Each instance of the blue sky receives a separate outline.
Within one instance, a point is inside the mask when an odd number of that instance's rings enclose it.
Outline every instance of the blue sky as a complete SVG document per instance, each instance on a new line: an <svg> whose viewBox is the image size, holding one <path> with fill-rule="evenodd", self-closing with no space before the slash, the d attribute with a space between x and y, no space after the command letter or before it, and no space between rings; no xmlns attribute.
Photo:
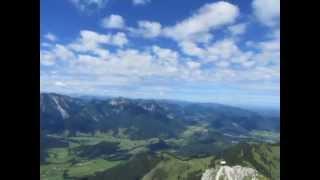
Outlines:
<svg viewBox="0 0 320 180"><path fill-rule="evenodd" d="M41 73L40 78L41 91L74 94L117 96L136 98L151 98L174 99L203 102L214 102L235 105L279 107L280 71L280 6L279 0L257 0L227 1L191 0L187 1L173 0L41 0L41 8L40 37L41 41L40 58Z"/></svg>

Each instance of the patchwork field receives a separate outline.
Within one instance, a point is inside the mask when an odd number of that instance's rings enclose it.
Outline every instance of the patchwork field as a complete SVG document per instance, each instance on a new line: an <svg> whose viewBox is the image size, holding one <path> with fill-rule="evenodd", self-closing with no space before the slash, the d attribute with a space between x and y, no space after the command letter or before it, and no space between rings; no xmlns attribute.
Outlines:
<svg viewBox="0 0 320 180"><path fill-rule="evenodd" d="M69 142L69 146L65 147L53 148L49 148L47 152L48 156L46 159L46 163L41 164L40 169L41 180L61 180L65 179L82 177L94 174L94 173L108 169L113 167L123 162L123 160L106 159L101 157L93 159L87 159L87 158L78 156L74 151L78 148L84 146L88 146L97 144L105 141L110 142L120 142L119 146L121 150L126 150L130 153L134 154L138 152L136 149L141 146L143 146L148 142L140 140L131 140L123 138L117 138L108 134L103 134L91 136L87 134L82 134L76 137L63 137ZM51 137L60 138L62 137L57 135L52 135Z"/></svg>
<svg viewBox="0 0 320 180"><path fill-rule="evenodd" d="M123 133L124 129L120 130L116 133L112 132L104 133L99 132L92 134L79 133L75 136L60 135L52 134L47 136L58 141L67 142L67 145L53 146L46 149L47 155L45 161L40 167L41 180L76 180L85 177L96 177L97 173L108 173L113 175L120 169L135 163L134 157L142 153L157 153L151 156L155 159L150 167L143 171L148 171L140 178L143 180L175 180L179 179L190 180L199 179L204 171L213 165L217 158L215 149L222 150L231 145L235 140L211 130L208 130L206 125L200 126L190 126L176 138L161 139L157 138L143 139L144 140L131 139ZM274 139L279 138L275 133L256 131L251 134L251 138L262 139ZM264 161L263 157L257 155L257 153L253 153L253 158L260 163ZM271 151L279 153L276 145ZM246 161L247 165L253 166L251 161ZM278 174L277 166L272 173ZM262 166L263 170L267 167ZM260 152L260 149L254 149ZM229 144L229 146L224 145Z"/></svg>

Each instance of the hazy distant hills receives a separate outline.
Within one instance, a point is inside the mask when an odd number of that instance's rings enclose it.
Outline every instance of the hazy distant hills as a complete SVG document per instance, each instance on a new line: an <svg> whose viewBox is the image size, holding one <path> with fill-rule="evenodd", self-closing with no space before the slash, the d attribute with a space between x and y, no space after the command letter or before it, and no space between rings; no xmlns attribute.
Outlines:
<svg viewBox="0 0 320 180"><path fill-rule="evenodd" d="M162 136L167 137L174 136L184 130L186 126L199 123L207 123L210 127L223 133L240 134L245 134L252 130L273 130L275 131L279 129L279 118L264 116L255 112L234 107L217 104L203 103L195 103L161 100L148 100L120 98L95 99L81 98L75 98L63 95L48 93L40 93L40 109L41 129L50 133L58 133L67 130L72 133L81 132L89 132L115 130L122 128L126 128L126 133L136 138L146 138Z"/></svg>

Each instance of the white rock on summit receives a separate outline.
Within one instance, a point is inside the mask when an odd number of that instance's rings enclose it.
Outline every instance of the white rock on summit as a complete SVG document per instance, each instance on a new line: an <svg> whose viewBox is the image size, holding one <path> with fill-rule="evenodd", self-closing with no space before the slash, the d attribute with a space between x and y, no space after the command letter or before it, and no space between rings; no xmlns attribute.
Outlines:
<svg viewBox="0 0 320 180"><path fill-rule="evenodd" d="M226 166L221 166L218 170L213 168L211 169L207 169L203 174L201 178L201 180L222 180L220 179L227 180L244 180L245 178L249 178L252 180L258 180L258 172L254 169L246 167L238 166L232 166L234 167Z"/></svg>

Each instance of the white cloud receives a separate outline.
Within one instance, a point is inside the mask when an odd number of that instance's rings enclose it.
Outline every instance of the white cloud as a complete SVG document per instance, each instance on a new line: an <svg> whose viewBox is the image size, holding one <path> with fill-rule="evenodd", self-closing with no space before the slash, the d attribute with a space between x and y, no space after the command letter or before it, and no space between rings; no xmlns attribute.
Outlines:
<svg viewBox="0 0 320 180"><path fill-rule="evenodd" d="M197 44L190 41L181 41L183 42L179 43L179 46L186 55L200 57L200 58L204 57L206 52L205 51L205 50L197 46Z"/></svg>
<svg viewBox="0 0 320 180"><path fill-rule="evenodd" d="M252 72L254 67L258 66L262 67L272 65L271 69L275 67L279 62L280 51L279 46L279 41L275 40L271 40L262 42L254 43L253 44L260 52L255 53L251 51L244 51L239 48L234 39L224 39L207 45L202 47L198 46L196 43L185 41L187 42L181 42L179 45L184 53L185 55L196 57L201 64L210 64L214 65L216 73L215 75L209 72L209 76L215 76L219 78L221 71L217 71L217 67L219 70L220 68L225 69L227 68L235 73L239 73L245 70L245 71ZM232 79L245 79L249 76L242 75L237 77L229 76L231 72L227 72L228 76ZM241 68L238 70L233 68ZM224 70L222 74L225 74ZM237 71L234 72L233 69Z"/></svg>
<svg viewBox="0 0 320 180"><path fill-rule="evenodd" d="M84 30L80 31L80 38L78 39L74 42L68 45L70 48L78 52L92 52L98 55L106 57L109 55L109 52L101 47L103 45L110 45L122 47L124 45L128 43L128 40L125 34L121 32L118 33L113 35L111 34L102 34L92 31L87 30Z"/></svg>
<svg viewBox="0 0 320 180"><path fill-rule="evenodd" d="M259 52L255 54L252 58L253 59L256 61L257 65L262 66L271 66L271 68L280 70L279 69L280 67L280 34L279 30L274 30L274 31L270 37L270 39L264 41L258 42L254 42L252 45L252 47L256 48Z"/></svg>
<svg viewBox="0 0 320 180"><path fill-rule="evenodd" d="M44 37L48 40L53 42L57 40L57 38L54 34L50 33L47 33Z"/></svg>
<svg viewBox="0 0 320 180"><path fill-rule="evenodd" d="M273 26L279 24L280 10L280 0L254 0L252 3L252 8L253 6L254 13L260 22L264 24L269 26Z"/></svg>
<svg viewBox="0 0 320 180"><path fill-rule="evenodd" d="M53 46L49 43L47 43L43 42L42 44L41 42L41 46L45 48L47 48Z"/></svg>
<svg viewBox="0 0 320 180"><path fill-rule="evenodd" d="M75 57L74 53L66 47L62 45L58 44L57 44L53 50L53 52L55 55L57 59L62 60L73 60Z"/></svg>
<svg viewBox="0 0 320 180"><path fill-rule="evenodd" d="M202 47L199 46L195 43L188 41L184 41L180 43L179 44L179 45L184 53L190 56L193 56L201 59L205 62L212 62L222 60L229 60L233 57L238 56L242 53L238 47L232 39L222 39L224 40L217 41L206 46Z"/></svg>
<svg viewBox="0 0 320 180"><path fill-rule="evenodd" d="M274 69L278 69L280 65L280 51L275 51L271 50L271 51L267 49L262 49L261 52L258 53L254 55L253 59L256 61L257 65L262 66L260 67L270 66Z"/></svg>
<svg viewBox="0 0 320 180"><path fill-rule="evenodd" d="M229 61L233 63L236 63L243 64L253 59L254 53L250 51L248 51L244 52L238 49L236 53L235 51L232 57Z"/></svg>
<svg viewBox="0 0 320 180"><path fill-rule="evenodd" d="M114 14L111 14L111 15L104 18L103 19L101 23L101 24L104 28L117 29L121 29L125 28L125 21L122 16Z"/></svg>
<svg viewBox="0 0 320 180"><path fill-rule="evenodd" d="M127 28L132 34L141 36L145 38L153 38L161 36L171 38L177 41L185 41L197 43L207 43L211 41L214 37L211 31L225 25L231 24L235 21L239 14L239 10L237 6L234 5L227 2L222 1L204 5L190 17L183 20L172 26L163 27L159 22L151 21L138 21L138 28L133 28L131 27ZM239 27L234 27L235 31L243 31L245 25L239 25Z"/></svg>
<svg viewBox="0 0 320 180"><path fill-rule="evenodd" d="M253 67L256 63L256 62L252 60L253 61L246 61L241 63L241 65L245 68L249 68Z"/></svg>
<svg viewBox="0 0 320 180"><path fill-rule="evenodd" d="M100 34L93 31L85 30L81 30L80 33L82 43L86 44L90 47L95 47L99 44L107 44L110 40L111 36L109 35Z"/></svg>
<svg viewBox="0 0 320 180"><path fill-rule="evenodd" d="M209 56L208 61L225 60L229 59L240 51L238 47L232 39L226 39L216 42L207 48L208 58Z"/></svg>
<svg viewBox="0 0 320 180"><path fill-rule="evenodd" d="M78 61L81 62L85 62L83 63L87 62L96 63L100 61L102 62L102 61L99 57L88 55L78 55Z"/></svg>
<svg viewBox="0 0 320 180"><path fill-rule="evenodd" d="M280 31L281 30L277 29L273 31L275 32L272 33L272 38L280 39Z"/></svg>
<svg viewBox="0 0 320 180"><path fill-rule="evenodd" d="M189 61L188 60L187 65L191 70L199 69L201 66L202 65L198 62L193 61Z"/></svg>
<svg viewBox="0 0 320 180"><path fill-rule="evenodd" d="M66 84L60 81L56 81L55 84L57 86L61 86L63 87L68 86Z"/></svg>
<svg viewBox="0 0 320 180"><path fill-rule="evenodd" d="M121 16L113 14L103 19L101 23L103 27L117 29L123 31L115 33L112 31L105 34L83 29L78 38L66 44L56 44L52 37L49 45L47 40L42 45L40 53L41 75L41 88L59 91L79 92L96 94L101 93L107 93L111 95L127 94L141 97L147 94L154 96L153 90L141 90L156 85L160 87L159 94L175 93L176 89L166 91L161 89L174 86L181 88L181 84L186 85L186 91L195 92L188 85L202 89L213 84L223 83L232 85L238 83L243 85L249 82L255 85L259 82L278 82L280 75L280 32L277 27L264 36L268 40L262 41L257 41L253 39L249 41L239 42L240 38L246 31L248 23L244 21L240 22L236 21L240 11L236 6L226 2L217 2L204 5L190 17L183 20L172 26L163 26L159 22L143 20L138 22L136 27L128 27ZM163 39L149 42L148 47L134 46L135 41L128 41L135 36L146 38L161 38ZM177 43L178 48L169 48L165 42L160 40L169 38ZM223 36L214 33L222 27L226 27L222 30ZM248 46L245 50L240 45L245 42ZM270 22L266 23L268 18L264 18L264 24L270 25ZM208 87L208 91L213 90Z"/></svg>
<svg viewBox="0 0 320 180"><path fill-rule="evenodd" d="M79 10L84 11L90 11L98 9L104 8L107 3L110 0L69 0L72 4L76 6Z"/></svg>
<svg viewBox="0 0 320 180"><path fill-rule="evenodd" d="M47 66L51 66L54 65L55 61L55 55L50 52L51 51L40 51L40 61L41 65Z"/></svg>
<svg viewBox="0 0 320 180"><path fill-rule="evenodd" d="M271 51L280 51L280 44L279 40L275 39L277 40L273 40L262 42L261 41L258 45L258 47L264 50Z"/></svg>
<svg viewBox="0 0 320 180"><path fill-rule="evenodd" d="M113 44L118 46L121 47L128 43L128 40L126 34L121 32L118 32L118 33L113 36L112 35L112 40Z"/></svg>
<svg viewBox="0 0 320 180"><path fill-rule="evenodd" d="M233 23L238 16L239 15L239 11L238 7L234 5L223 1L207 4L202 7L192 16L180 22L174 26L164 28L164 34L169 37L173 38L177 40L184 40L192 38L199 35L205 34L212 30L216 29L224 25Z"/></svg>
<svg viewBox="0 0 320 180"><path fill-rule="evenodd" d="M151 48L138 49L131 49L127 46L123 46L128 43L128 41L125 33L121 32L114 34L102 34L92 31L84 30L80 32L80 37L69 44L63 45L59 44L53 45L40 52L41 66L48 66L54 70L58 69L60 73L41 75L41 86L48 86L62 90L64 86L57 86L56 82L61 82L68 85L68 90L73 91L95 92L116 87L126 87L139 86L143 87L147 84L156 82L160 86L170 83L190 83L203 84L223 82L228 83L240 81L267 81L279 79L279 70L276 65L279 60L278 55L279 50L277 44L278 33L275 32L270 40L262 42L253 42L253 44L259 52L244 51L239 48L236 41L232 38L228 38L204 44L199 44L193 41L180 41L179 46L185 55L181 55L176 49L164 48L157 45L151 45ZM115 51L108 51L109 45L116 46ZM65 60L63 66L58 66L59 60Z"/></svg>
<svg viewBox="0 0 320 180"><path fill-rule="evenodd" d="M240 23L240 24L233 25L229 27L228 28L229 31L234 35L240 35L245 33L247 26L248 25L244 23Z"/></svg>
<svg viewBox="0 0 320 180"><path fill-rule="evenodd" d="M280 30L278 29L273 29L273 30L268 37L269 37L269 40L263 41L255 44L256 48L260 48L263 51L276 51L280 52Z"/></svg>
<svg viewBox="0 0 320 180"><path fill-rule="evenodd" d="M144 5L151 2L151 0L132 0L132 3L135 5Z"/></svg>
<svg viewBox="0 0 320 180"><path fill-rule="evenodd" d="M66 61L75 59L75 54L70 50L66 47L64 45L56 44L55 46L50 49L52 50L41 50L40 53L40 63L45 66L50 66L55 65L56 62L62 60Z"/></svg>
<svg viewBox="0 0 320 180"><path fill-rule="evenodd" d="M160 61L163 61L171 63L176 64L179 56L177 52L170 49L162 48L161 48L158 46L153 46L152 49L153 53L155 53L158 59L159 57Z"/></svg>
<svg viewBox="0 0 320 180"><path fill-rule="evenodd" d="M226 61L220 61L215 64L215 65L222 68L225 68L230 66L230 62Z"/></svg>
<svg viewBox="0 0 320 180"><path fill-rule="evenodd" d="M134 34L136 34L146 38L153 38L159 36L162 30L162 27L160 23L152 21L138 21L138 28L130 28L129 30Z"/></svg>
<svg viewBox="0 0 320 180"><path fill-rule="evenodd" d="M76 51L81 52L95 51L99 48L101 44L106 44L110 43L111 39L111 36L109 35L105 35L99 34L95 32L87 30L84 30L80 31L80 38L73 43L69 45L70 48Z"/></svg>

